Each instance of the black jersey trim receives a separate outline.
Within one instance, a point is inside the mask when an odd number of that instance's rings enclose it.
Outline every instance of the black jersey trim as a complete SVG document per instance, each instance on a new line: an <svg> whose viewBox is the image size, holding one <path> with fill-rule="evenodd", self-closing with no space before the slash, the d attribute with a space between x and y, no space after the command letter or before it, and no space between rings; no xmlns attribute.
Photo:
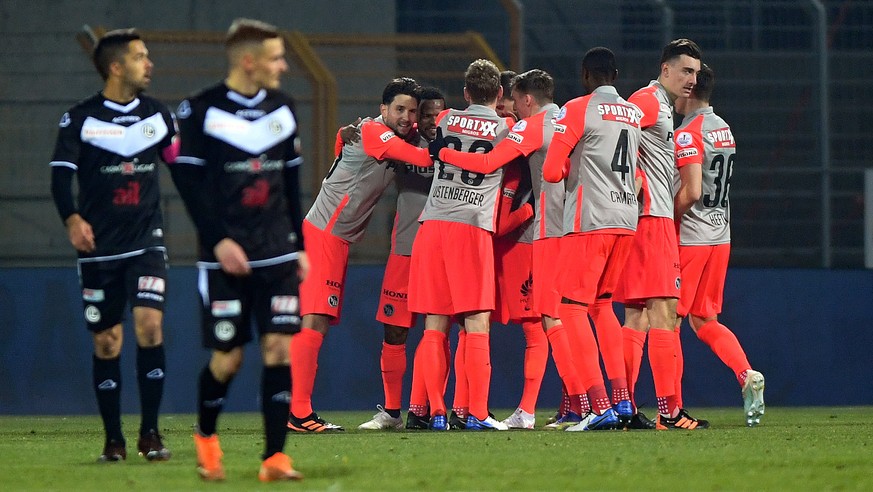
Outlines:
<svg viewBox="0 0 873 492"><path fill-rule="evenodd" d="M252 268L266 267L297 260L299 255L297 252L287 254L267 259L255 260L249 261L249 266ZM196 265L198 269L216 270L221 268L220 263L214 262L198 261Z"/></svg>
<svg viewBox="0 0 873 492"><path fill-rule="evenodd" d="M167 252L166 247L162 246L156 246L113 255L100 256L96 257L79 258L78 263L88 263L108 261L128 258L144 254L151 251L159 251L165 253Z"/></svg>

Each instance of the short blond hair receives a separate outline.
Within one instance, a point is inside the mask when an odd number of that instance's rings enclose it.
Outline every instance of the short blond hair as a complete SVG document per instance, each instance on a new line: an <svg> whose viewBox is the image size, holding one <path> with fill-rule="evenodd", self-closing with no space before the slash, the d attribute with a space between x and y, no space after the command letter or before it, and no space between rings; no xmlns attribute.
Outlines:
<svg viewBox="0 0 873 492"><path fill-rule="evenodd" d="M472 103L477 104L486 104L495 101L499 92L501 85L501 76L500 71L494 63L488 60L482 59L477 59L468 66L464 77L465 87Z"/></svg>

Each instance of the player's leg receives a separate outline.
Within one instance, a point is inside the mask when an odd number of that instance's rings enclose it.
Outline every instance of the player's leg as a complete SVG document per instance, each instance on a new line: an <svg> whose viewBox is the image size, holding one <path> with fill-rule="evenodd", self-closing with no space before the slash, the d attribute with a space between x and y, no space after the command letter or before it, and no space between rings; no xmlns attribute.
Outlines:
<svg viewBox="0 0 873 492"><path fill-rule="evenodd" d="M130 265L127 274L127 291L134 294L130 296L137 347L136 359L137 377L142 414L137 447L140 455L151 461L168 460L172 454L163 444L158 424L159 409L163 394L166 367L162 325L164 304L166 292L166 255L161 251L151 251L129 259Z"/></svg>

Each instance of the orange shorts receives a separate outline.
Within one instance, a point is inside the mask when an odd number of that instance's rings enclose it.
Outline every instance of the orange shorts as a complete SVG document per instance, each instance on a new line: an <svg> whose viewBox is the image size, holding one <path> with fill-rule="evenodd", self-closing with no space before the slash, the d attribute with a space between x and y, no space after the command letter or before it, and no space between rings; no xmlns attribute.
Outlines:
<svg viewBox="0 0 873 492"><path fill-rule="evenodd" d="M496 285L495 310L492 316L493 321L503 324L532 319L539 319L540 315L532 308L532 301L534 290L532 274L532 244L508 240L494 239L494 254Z"/></svg>
<svg viewBox="0 0 873 492"><path fill-rule="evenodd" d="M554 318L559 318L558 309L561 298L558 289L558 280L561 269L559 262L554 260L560 255L560 242L562 238L550 237L533 241L533 258L532 263L533 277L535 286L533 300L533 310L544 315Z"/></svg>
<svg viewBox="0 0 873 492"><path fill-rule="evenodd" d="M676 312L683 317L689 313L702 318L711 318L721 313L724 287L730 252L730 243L717 245L687 246L680 246L679 253L681 264L681 290Z"/></svg>
<svg viewBox="0 0 873 492"><path fill-rule="evenodd" d="M612 297L634 242L634 236L629 234L595 233L579 234L568 234L561 239L561 252L558 263L562 267L558 285L561 296L590 306L598 299L608 299Z"/></svg>
<svg viewBox="0 0 873 492"><path fill-rule="evenodd" d="M382 323L400 327L412 328L416 323L417 315L408 310L408 291L411 256L392 254L388 258L382 284L379 306L376 316L376 320Z"/></svg>
<svg viewBox="0 0 873 492"><path fill-rule="evenodd" d="M323 314L331 317L331 324L338 324L340 317L349 253L349 243L312 225L309 221L303 220L304 247L310 266L307 276L300 284L300 310L301 316L309 314Z"/></svg>
<svg viewBox="0 0 873 492"><path fill-rule="evenodd" d="M618 301L627 304L645 304L646 299L659 298L678 298L680 289L680 264L674 222L669 218L644 216L640 217L631 253L627 261L614 298Z"/></svg>
<svg viewBox="0 0 873 492"><path fill-rule="evenodd" d="M410 271L409 308L412 312L447 315L481 311L493 311L495 299L494 255L491 233L483 229L466 224L446 221L430 220L422 224L414 241Z"/></svg>

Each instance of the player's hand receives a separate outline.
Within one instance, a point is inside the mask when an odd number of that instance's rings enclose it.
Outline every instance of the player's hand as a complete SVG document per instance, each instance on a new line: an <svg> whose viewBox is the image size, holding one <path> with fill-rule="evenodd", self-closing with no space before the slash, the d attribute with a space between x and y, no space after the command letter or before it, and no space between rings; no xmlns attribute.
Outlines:
<svg viewBox="0 0 873 492"><path fill-rule="evenodd" d="M435 139L429 143L428 148L431 158L435 160L439 160L439 153L441 149L447 147L447 145L443 136L441 128L437 128L437 131Z"/></svg>
<svg viewBox="0 0 873 492"><path fill-rule="evenodd" d="M299 282L305 280L309 272L310 268L310 264L306 252L301 250L302 251L298 251L298 273L297 271Z"/></svg>
<svg viewBox="0 0 873 492"><path fill-rule="evenodd" d="M251 273L251 268L246 254L242 247L235 241L229 238L224 238L215 246L213 251L223 271L230 275L237 276L245 276Z"/></svg>
<svg viewBox="0 0 873 492"><path fill-rule="evenodd" d="M354 123L349 125L345 126L340 129L340 137L344 145L360 141L361 137L359 126L362 120L359 116Z"/></svg>
<svg viewBox="0 0 873 492"><path fill-rule="evenodd" d="M68 217L65 221L69 239L74 248L78 251L88 253L95 251L96 247L95 237L91 225L77 213Z"/></svg>

